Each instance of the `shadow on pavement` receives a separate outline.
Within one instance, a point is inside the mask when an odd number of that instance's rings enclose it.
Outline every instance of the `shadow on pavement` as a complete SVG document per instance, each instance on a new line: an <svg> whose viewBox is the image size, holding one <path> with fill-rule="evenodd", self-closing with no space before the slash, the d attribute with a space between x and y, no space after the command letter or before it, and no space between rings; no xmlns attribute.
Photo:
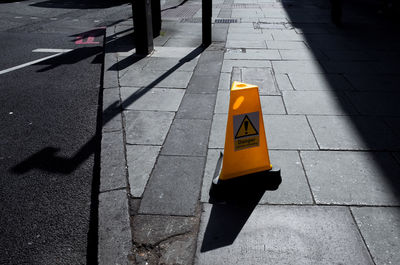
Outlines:
<svg viewBox="0 0 400 265"><path fill-rule="evenodd" d="M398 170L400 143L400 109L399 105L400 93L400 41L399 20L393 14L397 9L393 8L389 10L381 5L388 1L368 0L364 1L358 0L343 1L342 12L342 24L340 28L335 27L330 20L330 6L329 1L315 0L301 0L297 1L281 1L289 17L290 25L298 32L303 34L305 41L314 57L321 65L321 75L330 88L324 91L329 92L337 98L337 102L353 127L356 135L362 140L363 144L357 143L355 148L342 145L340 137L334 134L337 128L332 127L332 139L338 139L337 145L322 141L320 149L334 151L368 151L373 157L373 161L379 168L382 176L400 203L400 180L397 174ZM322 134L316 136L322 139Z"/></svg>
<svg viewBox="0 0 400 265"><path fill-rule="evenodd" d="M30 6L36 7L47 8L58 8L79 9L89 9L108 8L121 5L123 4L130 3L130 1L128 0L103 1L85 0L87 1L64 1L50 0L48 1L44 1L31 4Z"/></svg>

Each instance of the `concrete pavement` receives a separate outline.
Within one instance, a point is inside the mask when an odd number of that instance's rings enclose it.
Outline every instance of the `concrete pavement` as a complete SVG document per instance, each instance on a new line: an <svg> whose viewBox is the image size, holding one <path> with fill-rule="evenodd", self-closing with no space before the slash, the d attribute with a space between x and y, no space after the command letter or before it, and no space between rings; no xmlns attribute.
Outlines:
<svg viewBox="0 0 400 265"><path fill-rule="evenodd" d="M126 21L107 29L107 39L104 74L102 164L99 218L99 264L380 264L400 264L400 218L399 197L400 183L399 144L400 124L398 103L400 39L393 23L374 12L374 1L368 1L359 9L360 3L352 1L344 5L343 28L337 28L330 23L328 1L223 0L213 1L213 44L206 49L201 48L201 2L196 0L163 12L162 35L155 39L155 52L144 58L135 56L132 44L132 21ZM229 100L229 90L232 80L258 85L271 161L282 169L282 183L276 191L267 191L255 200L243 198L241 203L210 204L208 192L219 154L223 150Z"/></svg>

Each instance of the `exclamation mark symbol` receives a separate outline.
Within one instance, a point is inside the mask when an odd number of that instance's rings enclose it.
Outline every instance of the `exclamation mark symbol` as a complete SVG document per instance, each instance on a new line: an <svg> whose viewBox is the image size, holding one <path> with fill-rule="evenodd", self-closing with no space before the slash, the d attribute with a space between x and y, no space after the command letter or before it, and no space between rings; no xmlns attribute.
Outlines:
<svg viewBox="0 0 400 265"><path fill-rule="evenodd" d="M244 123L245 129L245 133L247 136L248 132L248 121L245 121Z"/></svg>

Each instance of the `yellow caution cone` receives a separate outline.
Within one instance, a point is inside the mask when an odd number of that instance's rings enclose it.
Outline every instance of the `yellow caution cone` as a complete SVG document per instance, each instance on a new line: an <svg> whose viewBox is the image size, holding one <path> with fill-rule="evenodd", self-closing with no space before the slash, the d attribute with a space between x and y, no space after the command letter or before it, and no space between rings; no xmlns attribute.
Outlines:
<svg viewBox="0 0 400 265"><path fill-rule="evenodd" d="M280 170L272 167L269 157L267 144L259 95L258 86L237 82L235 81L232 85L230 92L230 100L224 150L224 154L220 157L214 177L212 186L210 192L210 196L215 196L219 193L226 193L236 185L240 188L251 188L252 185L257 185L260 189L260 182L268 184L273 184L273 188L266 189L276 189L276 184L279 185L281 181L280 176ZM222 160L222 170L221 167L221 158ZM238 191L231 191L235 193Z"/></svg>

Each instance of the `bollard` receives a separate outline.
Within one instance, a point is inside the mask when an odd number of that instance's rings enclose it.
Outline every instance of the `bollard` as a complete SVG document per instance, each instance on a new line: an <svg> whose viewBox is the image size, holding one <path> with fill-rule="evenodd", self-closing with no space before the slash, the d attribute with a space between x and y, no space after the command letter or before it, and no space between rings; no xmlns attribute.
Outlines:
<svg viewBox="0 0 400 265"><path fill-rule="evenodd" d="M134 0L132 4L132 9L134 24L134 32L136 49L136 53L142 55L147 55L151 53L154 49L153 38L152 14L151 5L151 0Z"/></svg>

